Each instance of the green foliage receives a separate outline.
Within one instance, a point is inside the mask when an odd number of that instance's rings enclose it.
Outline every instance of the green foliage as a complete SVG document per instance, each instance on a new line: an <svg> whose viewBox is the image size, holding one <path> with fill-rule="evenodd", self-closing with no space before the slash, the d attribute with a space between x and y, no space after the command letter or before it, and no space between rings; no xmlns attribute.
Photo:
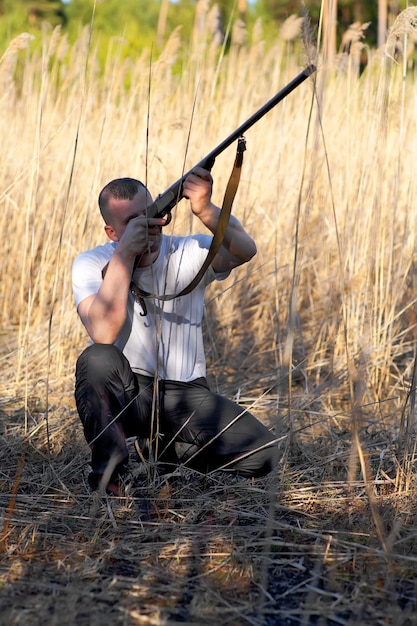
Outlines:
<svg viewBox="0 0 417 626"><path fill-rule="evenodd" d="M160 3L156 0L124 0L120 2L116 0L113 0L97 4L94 19L93 41L98 42L99 58L105 55L109 41L112 37L123 38L122 56L137 55L144 47L151 46L154 41ZM80 26L91 23L94 4L92 0L72 0L68 5L67 11L69 22L69 30L70 39L77 38Z"/></svg>
<svg viewBox="0 0 417 626"><path fill-rule="evenodd" d="M41 30L45 22L54 27L60 24L64 26L67 24L66 6L61 0L0 0L0 50L4 51L11 40L23 32L28 32L37 36Z"/></svg>
<svg viewBox="0 0 417 626"><path fill-rule="evenodd" d="M255 12L257 16L261 17L264 25L265 32L270 35L276 27L293 14L301 16L306 8L313 24L319 23L322 0L311 0L306 4L301 0L257 0L255 7ZM370 23L369 27L366 32L367 36L367 43L371 46L375 46L377 42L378 18L378 2L364 2L360 0L337 0L337 19L338 43L340 43L342 35L354 22ZM395 15L406 8L408 0L397 0L395 8ZM391 14L391 21L395 16Z"/></svg>
<svg viewBox="0 0 417 626"><path fill-rule="evenodd" d="M172 32L179 26L182 40L186 45L190 41L195 23L196 9L199 4L198 0L170 0L166 17L166 27L159 40L157 32L162 0L96 0L70 0L66 3L62 0L0 0L0 52L5 50L10 40L25 31L37 36L31 47L41 46L39 34L46 22L53 27L60 23L71 44L78 39L81 29L91 23L94 5L95 9L93 36L93 46L97 49L99 62L104 66L111 41L118 46L120 58L137 57L145 48L153 50L153 54L156 58ZM247 2L246 24L249 34L256 19L260 18L265 42L276 42L281 24L291 15L301 16L306 9L303 0L258 0L254 2ZM344 31L354 22L370 22L366 35L366 43L374 47L377 42L378 2L366 3L361 0L337 0L338 48ZM211 0L206 5L210 8L217 4L221 10L224 29L239 16L239 0ZM307 9L313 27L318 25L322 0L310 0ZM398 12L406 7L406 0L398 0Z"/></svg>
<svg viewBox="0 0 417 626"><path fill-rule="evenodd" d="M192 30L196 3L191 0L186 0L177 4L170 3L167 18L165 39L158 42L157 35L158 21L162 2L158 0L108 0L97 4L94 20L93 42L98 48L98 55L100 62L104 64L108 49L109 40L116 38L121 42L120 53L121 58L131 57L136 58L145 48L152 49L153 53L157 56L169 36L177 26L181 25L183 41L188 41ZM79 34L80 27L91 23L94 0L71 0L67 7L68 23L68 30L71 42L75 40Z"/></svg>
<svg viewBox="0 0 417 626"><path fill-rule="evenodd" d="M195 0L182 0L182 1L174 4L170 2L167 18L167 26L168 32L172 32L177 26L181 26L182 37L184 41L188 41L190 37L194 23L195 11Z"/></svg>
<svg viewBox="0 0 417 626"><path fill-rule="evenodd" d="M65 4L60 0L3 0L0 11L2 15L0 23L0 32L5 33L9 32L12 38L24 30L39 30L43 21L47 21L53 26L66 23L66 17Z"/></svg>

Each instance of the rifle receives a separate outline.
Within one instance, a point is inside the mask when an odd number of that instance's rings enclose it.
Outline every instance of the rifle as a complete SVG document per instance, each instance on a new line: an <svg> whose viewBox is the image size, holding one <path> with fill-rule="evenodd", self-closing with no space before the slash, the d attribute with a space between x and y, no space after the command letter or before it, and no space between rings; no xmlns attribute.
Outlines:
<svg viewBox="0 0 417 626"><path fill-rule="evenodd" d="M289 83L259 109L198 163L191 170L186 173L161 194L157 196L155 200L148 208L147 213L149 217L167 217L167 225L171 219L171 211L184 196L182 195L183 184L188 175L198 166L210 171L214 164L216 157L218 156L236 140L242 137L245 132L312 74L316 71L315 65L309 65Z"/></svg>

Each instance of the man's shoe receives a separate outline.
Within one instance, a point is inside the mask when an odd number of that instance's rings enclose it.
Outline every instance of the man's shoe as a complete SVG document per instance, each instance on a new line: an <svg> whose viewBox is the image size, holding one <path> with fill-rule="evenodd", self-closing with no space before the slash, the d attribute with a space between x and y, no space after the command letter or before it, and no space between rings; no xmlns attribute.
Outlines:
<svg viewBox="0 0 417 626"><path fill-rule="evenodd" d="M163 475L174 472L178 465L178 459L173 446L163 450L160 454L156 463L150 447L150 440L137 437L134 442L134 447L139 460L146 463L150 462L157 466L158 472L159 474Z"/></svg>
<svg viewBox="0 0 417 626"><path fill-rule="evenodd" d="M123 490L121 478L118 474L117 476L112 476L110 480L106 486L104 490L107 495L112 496L121 497L123 494ZM103 475L91 472L88 477L89 488L93 491L98 491L104 487L102 484Z"/></svg>
<svg viewBox="0 0 417 626"><path fill-rule="evenodd" d="M149 461L150 457L150 452L149 439L144 439L137 437L134 442L134 447L137 455L140 461L143 462Z"/></svg>

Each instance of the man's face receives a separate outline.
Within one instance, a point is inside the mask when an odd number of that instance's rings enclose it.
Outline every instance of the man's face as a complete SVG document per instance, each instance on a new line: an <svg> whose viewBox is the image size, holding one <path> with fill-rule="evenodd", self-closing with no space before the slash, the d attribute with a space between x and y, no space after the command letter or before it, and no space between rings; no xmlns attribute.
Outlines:
<svg viewBox="0 0 417 626"><path fill-rule="evenodd" d="M146 216L147 209L152 203L152 197L146 189L141 187L132 200L111 198L109 200L109 215L108 224L105 225L105 230L109 238L113 241L118 241L122 238L126 231L126 237L130 237L133 233L134 221L130 226L128 230L126 230L131 221L138 217L142 217ZM161 242L161 227L157 226L150 226L147 230L147 251L141 255L138 265L143 266L151 264L157 257L159 253ZM143 221L141 223L143 228Z"/></svg>

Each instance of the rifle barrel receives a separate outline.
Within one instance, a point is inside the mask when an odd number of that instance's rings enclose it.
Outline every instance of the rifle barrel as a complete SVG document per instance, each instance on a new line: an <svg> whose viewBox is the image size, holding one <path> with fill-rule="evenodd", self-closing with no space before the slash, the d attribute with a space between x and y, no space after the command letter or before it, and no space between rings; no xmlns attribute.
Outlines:
<svg viewBox="0 0 417 626"><path fill-rule="evenodd" d="M215 158L241 136L267 113L286 97L316 70L315 66L309 65L289 83L267 102L257 111L242 124L201 161L198 165L199 165L205 161L209 161Z"/></svg>
<svg viewBox="0 0 417 626"><path fill-rule="evenodd" d="M150 217L163 216L169 214L171 210L182 197L182 185L187 176L197 167L211 168L217 156L219 155L258 121L297 87L312 74L316 71L315 65L309 65L301 72L289 83L277 93L224 140L190 170L174 183L164 192L158 196L154 202L148 209L148 214Z"/></svg>

